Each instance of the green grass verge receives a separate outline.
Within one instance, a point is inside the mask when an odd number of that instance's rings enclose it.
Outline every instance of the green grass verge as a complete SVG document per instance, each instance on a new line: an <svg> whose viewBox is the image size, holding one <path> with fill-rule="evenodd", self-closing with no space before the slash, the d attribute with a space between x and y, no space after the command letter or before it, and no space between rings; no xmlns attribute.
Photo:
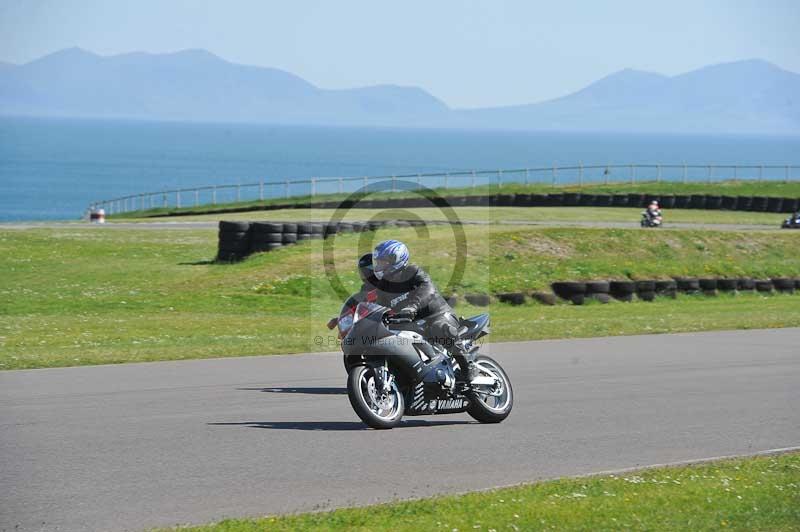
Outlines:
<svg viewBox="0 0 800 532"><path fill-rule="evenodd" d="M340 309L341 300L331 289L323 270L322 241L310 241L229 265L210 262L216 251L215 229L157 229L85 228L6 230L0 234L0 369L11 369L296 352L338 349L333 345L316 345L313 337L329 335L323 324ZM650 278L666 275L753 276L800 276L797 241L794 233L611 230L601 229L530 228L515 226L465 226L468 253L465 274L456 292L494 292L547 287L554 280L602 278ZM544 307L531 303L517 308L497 303L490 306L494 325L492 341L723 329L800 326L800 295L692 297L646 303ZM358 256L380 238L397 237L409 242L415 261L427 268L441 287L449 280L456 254L451 227L434 227L421 236L413 228L336 236L333 262L339 268L345 291L355 291L359 285L353 266ZM455 309L464 316L484 310L461 304Z"/></svg>
<svg viewBox="0 0 800 532"><path fill-rule="evenodd" d="M634 227L638 226L642 210L638 208L590 207L547 207L525 208L503 207L457 207L455 212L459 220L466 222L534 222L551 223L556 222L627 223ZM730 211L674 209L665 211L665 228L669 230L670 224L713 224L760 225L767 229L779 229L781 222L788 217L784 214ZM181 216L170 220L177 222L233 220L258 221L330 221L337 212L332 209L281 209L270 211L258 211L234 213L219 213ZM342 221L360 221L390 219L409 219L416 217L428 221L447 221L445 213L438 208L414 208L398 210L351 209L343 216ZM153 222L153 218L117 218L109 222Z"/></svg>
<svg viewBox="0 0 800 532"><path fill-rule="evenodd" d="M483 185L475 187L453 188L435 188L435 192L442 196L471 195L485 195L501 193L538 193L583 192L597 194L632 193L689 195L694 194L707 194L737 196L751 196L800 197L800 182L733 180L726 181L686 183L648 181L639 183L621 182L605 184L595 184L560 186L554 187L548 184L533 184L511 183L500 185ZM234 208L257 208L270 205L291 205L305 203L312 201L324 201L343 200L351 195L334 193L309 196L256 200L177 208L173 207L149 209L118 214L110 217L114 219L162 216L190 212L200 209L210 212ZM370 199L410 197L415 193L400 191L394 193L386 192L370 194Z"/></svg>
<svg viewBox="0 0 800 532"><path fill-rule="evenodd" d="M536 484L490 491L318 513L224 521L217 524L179 529L194 532L244 532L270 530L388 530L398 531L441 530L449 532L518 530L725 530L800 530L800 453L774 456L726 460L698 465L649 469L617 475L607 475L550 481Z"/></svg>

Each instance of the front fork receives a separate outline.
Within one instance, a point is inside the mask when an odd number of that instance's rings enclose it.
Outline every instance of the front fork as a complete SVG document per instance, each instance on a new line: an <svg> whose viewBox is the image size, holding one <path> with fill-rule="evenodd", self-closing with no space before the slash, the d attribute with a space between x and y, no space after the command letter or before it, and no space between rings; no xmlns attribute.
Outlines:
<svg viewBox="0 0 800 532"><path fill-rule="evenodd" d="M388 370L388 360L384 359L383 365L374 368L376 383L376 390L381 393L384 394L388 393L391 389L394 377Z"/></svg>

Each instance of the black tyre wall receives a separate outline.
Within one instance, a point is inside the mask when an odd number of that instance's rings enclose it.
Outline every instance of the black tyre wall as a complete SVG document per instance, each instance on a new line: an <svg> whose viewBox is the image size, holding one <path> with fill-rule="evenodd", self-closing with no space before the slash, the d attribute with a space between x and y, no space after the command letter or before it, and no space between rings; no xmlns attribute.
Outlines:
<svg viewBox="0 0 800 532"><path fill-rule="evenodd" d="M604 294L608 294L610 291L610 283L607 281L589 281L585 283L586 285L586 295Z"/></svg>
<svg viewBox="0 0 800 532"><path fill-rule="evenodd" d="M783 207L782 209L784 213L790 213L797 212L800 207L800 200L792 198L783 198Z"/></svg>
<svg viewBox="0 0 800 532"><path fill-rule="evenodd" d="M721 196L711 195L706 196L706 203L705 208L711 210L719 210L722 204L722 200Z"/></svg>
<svg viewBox="0 0 800 532"><path fill-rule="evenodd" d="M539 207L548 205L548 196L545 194L531 194L531 206Z"/></svg>
<svg viewBox="0 0 800 532"><path fill-rule="evenodd" d="M254 236L258 234L266 234L283 233L283 223L261 222L253 222L251 225L251 231Z"/></svg>
<svg viewBox="0 0 800 532"><path fill-rule="evenodd" d="M783 198L771 197L767 199L766 211L773 213L779 213L783 212Z"/></svg>
<svg viewBox="0 0 800 532"><path fill-rule="evenodd" d="M737 289L741 291L750 291L755 290L755 280L751 278L738 278L737 281Z"/></svg>
<svg viewBox="0 0 800 532"><path fill-rule="evenodd" d="M600 207L607 207L612 206L613 196L606 194L599 194L594 196L594 205Z"/></svg>
<svg viewBox="0 0 800 532"><path fill-rule="evenodd" d="M277 232L279 233L257 233L253 235L251 241L254 245L258 244L271 243L282 243L283 233Z"/></svg>
<svg viewBox="0 0 800 532"><path fill-rule="evenodd" d="M660 206L665 209L670 209L675 208L675 196L671 195L666 195L661 197Z"/></svg>
<svg viewBox="0 0 800 532"><path fill-rule="evenodd" d="M465 300L470 304L476 306L487 306L490 304L491 300L490 296L486 294L465 294Z"/></svg>
<svg viewBox="0 0 800 532"><path fill-rule="evenodd" d="M747 211L751 210L753 198L748 196L737 196L736 210L743 211Z"/></svg>
<svg viewBox="0 0 800 532"><path fill-rule="evenodd" d="M219 221L219 230L225 232L245 232L249 231L251 225L250 222L230 221Z"/></svg>
<svg viewBox="0 0 800 532"><path fill-rule="evenodd" d="M765 212L767 207L767 197L753 197L749 210L755 212Z"/></svg>
<svg viewBox="0 0 800 532"><path fill-rule="evenodd" d="M554 282L551 286L554 293L559 297L563 299L570 299L576 295L585 295L586 291L586 283L578 282Z"/></svg>
<svg viewBox="0 0 800 532"><path fill-rule="evenodd" d="M617 207L628 207L628 195L622 194L614 194L612 197L612 206Z"/></svg>
<svg viewBox="0 0 800 532"><path fill-rule="evenodd" d="M578 206L580 202L581 195L578 193L563 193L563 206Z"/></svg>
<svg viewBox="0 0 800 532"><path fill-rule="evenodd" d="M683 209L689 208L689 205L691 200L690 196L684 195L675 195L675 201L674 208Z"/></svg>
<svg viewBox="0 0 800 532"><path fill-rule="evenodd" d="M690 198L689 208L694 209L704 209L706 205L707 195L691 195Z"/></svg>
<svg viewBox="0 0 800 532"><path fill-rule="evenodd" d="M513 206L520 207L525 207L530 206L531 202L531 194L516 194L513 202Z"/></svg>
<svg viewBox="0 0 800 532"><path fill-rule="evenodd" d="M759 292L767 293L772 291L774 287L772 281L767 279L768 280L755 280L755 289Z"/></svg>
<svg viewBox="0 0 800 532"><path fill-rule="evenodd" d="M677 278L676 281L678 291L686 293L697 293L700 289L699 280L695 278Z"/></svg>
<svg viewBox="0 0 800 532"><path fill-rule="evenodd" d="M515 195L511 194L499 194L497 197L497 205L502 207L506 207L511 206L514 204Z"/></svg>
<svg viewBox="0 0 800 532"><path fill-rule="evenodd" d="M628 194L628 207L645 207L645 195L637 193Z"/></svg>

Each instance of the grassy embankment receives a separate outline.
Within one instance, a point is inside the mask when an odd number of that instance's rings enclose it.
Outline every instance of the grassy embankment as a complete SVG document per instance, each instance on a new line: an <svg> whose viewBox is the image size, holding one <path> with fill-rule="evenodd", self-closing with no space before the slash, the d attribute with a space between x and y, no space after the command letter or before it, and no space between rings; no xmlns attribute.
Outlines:
<svg viewBox="0 0 800 532"><path fill-rule="evenodd" d="M439 188L433 190L441 196L472 195L482 195L502 193L540 193L581 192L597 194L632 193L689 195L694 194L710 194L736 196L751 196L800 197L800 182L795 182L730 180L706 183L642 182L633 184L628 182L561 186L554 186L546 184L530 184L512 183L504 184L500 187L496 185L484 185L473 188ZM110 218L119 219L148 217L190 212L200 209L206 212L236 208L257 208L267 205L293 204L314 201L329 201L345 199L351 195L334 193L314 196L303 196L225 203L215 205L157 208L118 214ZM385 192L370 194L369 199L413 197L413 192L398 191L393 193Z"/></svg>
<svg viewBox="0 0 800 532"><path fill-rule="evenodd" d="M324 275L322 241L312 241L252 257L239 264L214 264L216 230L182 229L151 230L94 228L7 230L0 235L0 369L10 369L312 351L338 349L334 344L314 345L314 336L329 334L323 324L338 311L341 300L331 289ZM800 276L800 257L795 233L612 230L602 229L530 228L514 226L466 226L468 264L456 293L545 288L553 280L603 278L649 278L676 275L741 276ZM545 307L532 303L517 307L492 303L493 341L725 329L800 326L800 295L743 296L689 297L645 303ZM337 236L333 263L341 270L345 291L356 291L355 259L376 240L392 236L409 242L416 262L426 267L441 287L449 280L456 254L451 227L436 226L427 237L410 228ZM484 310L460 304L456 310L464 316Z"/></svg>
<svg viewBox="0 0 800 532"><path fill-rule="evenodd" d="M728 460L692 466L659 468L621 474L559 480L505 489L326 512L254 519L227 520L217 524L179 529L194 532L245 532L269 530L441 530L447 531L492 530L623 530L800 530L800 453L775 456Z"/></svg>

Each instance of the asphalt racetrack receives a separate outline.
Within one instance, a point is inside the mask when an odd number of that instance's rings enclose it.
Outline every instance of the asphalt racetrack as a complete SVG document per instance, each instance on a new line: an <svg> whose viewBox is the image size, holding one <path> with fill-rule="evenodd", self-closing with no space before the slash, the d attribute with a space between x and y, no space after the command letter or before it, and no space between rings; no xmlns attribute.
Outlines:
<svg viewBox="0 0 800 532"><path fill-rule="evenodd" d="M339 354L313 354L0 372L0 530L132 530L237 517L314 510L486 488L549 478L800 446L800 328L494 344L483 347L505 366L515 387L515 407L510 417L500 425L479 425L465 414L407 419L401 427L388 431L366 430L352 411L345 394L345 378Z"/></svg>

